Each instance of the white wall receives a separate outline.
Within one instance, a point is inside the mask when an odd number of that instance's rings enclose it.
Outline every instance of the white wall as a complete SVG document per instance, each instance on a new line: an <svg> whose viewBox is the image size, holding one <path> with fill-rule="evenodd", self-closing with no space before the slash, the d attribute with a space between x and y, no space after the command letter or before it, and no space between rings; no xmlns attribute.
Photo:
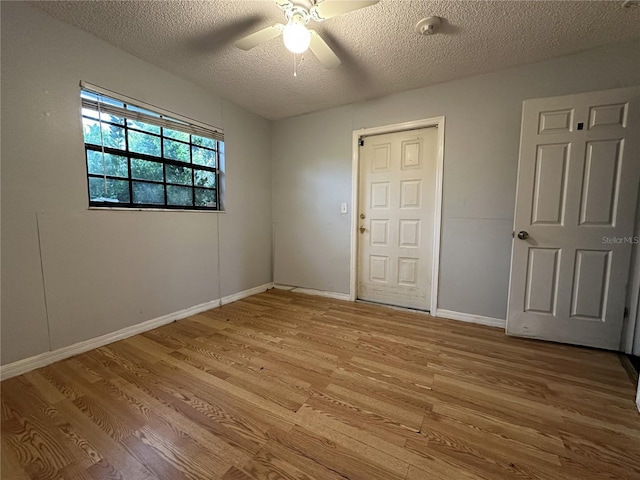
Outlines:
<svg viewBox="0 0 640 480"><path fill-rule="evenodd" d="M349 269L350 215L341 215L340 204L345 202L350 203L351 179L351 139L353 107L348 106L276 123L273 132L273 207L275 262L274 266L276 283L311 288L333 292L347 293L349 288Z"/></svg>
<svg viewBox="0 0 640 480"><path fill-rule="evenodd" d="M439 308L460 312L504 319L506 314L522 103L525 99L615 88L640 84L640 40L584 52L554 60L392 95L384 98L279 121L273 125L273 214L275 238L275 283L346 293L349 288L349 220L340 214L339 204L351 199L351 136L353 130L445 115L446 119L443 219Z"/></svg>
<svg viewBox="0 0 640 480"><path fill-rule="evenodd" d="M197 86L142 61L22 3L1 2L2 122L2 319L2 365L94 337L270 282L272 277L270 122L208 93ZM226 194L227 213L106 211L87 210L88 202L78 86L80 79L225 129L227 155ZM220 230L221 285L218 285L218 219Z"/></svg>

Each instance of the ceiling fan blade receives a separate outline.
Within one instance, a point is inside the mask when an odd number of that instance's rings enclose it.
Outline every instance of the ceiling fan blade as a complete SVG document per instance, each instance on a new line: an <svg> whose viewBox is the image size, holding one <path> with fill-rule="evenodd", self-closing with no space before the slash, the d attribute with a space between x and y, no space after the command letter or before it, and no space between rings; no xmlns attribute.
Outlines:
<svg viewBox="0 0 640 480"><path fill-rule="evenodd" d="M311 9L312 15L320 20L325 20L340 15L356 10L377 4L380 0L325 0L320 3Z"/></svg>
<svg viewBox="0 0 640 480"><path fill-rule="evenodd" d="M316 31L311 30L311 38L310 49L324 67L328 69L333 69L340 65L341 61L329 46Z"/></svg>
<svg viewBox="0 0 640 480"><path fill-rule="evenodd" d="M250 50L257 46L281 35L284 27L282 24L276 24L249 35L235 42L236 47L243 50Z"/></svg>

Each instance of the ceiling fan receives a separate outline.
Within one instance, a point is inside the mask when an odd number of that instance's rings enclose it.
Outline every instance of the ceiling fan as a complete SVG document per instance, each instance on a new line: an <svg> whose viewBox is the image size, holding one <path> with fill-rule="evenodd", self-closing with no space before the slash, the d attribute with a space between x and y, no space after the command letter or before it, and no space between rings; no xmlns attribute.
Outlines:
<svg viewBox="0 0 640 480"><path fill-rule="evenodd" d="M308 22L313 21L320 22L333 17L376 4L380 0L275 0L276 5L284 12L287 21L286 25L279 23L249 35L235 42L236 47L247 51L278 36L283 35L284 44L288 50L295 54L305 53L309 48L324 67L330 69L337 67L342 62L329 46L316 31L307 28Z"/></svg>

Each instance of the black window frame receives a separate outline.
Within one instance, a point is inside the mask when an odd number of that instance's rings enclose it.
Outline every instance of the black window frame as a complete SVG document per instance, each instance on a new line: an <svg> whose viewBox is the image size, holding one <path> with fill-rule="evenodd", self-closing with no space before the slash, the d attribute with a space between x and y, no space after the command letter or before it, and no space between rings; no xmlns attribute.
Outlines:
<svg viewBox="0 0 640 480"><path fill-rule="evenodd" d="M165 130L170 128L159 126L160 134L154 133L130 126L129 122L142 123L138 120L122 117L123 124L111 122L103 119L100 110L93 110L98 114L96 118L86 115L82 111L83 135L84 136L84 119L98 123L101 130L103 125L109 125L123 129L125 141L125 150L92 143L88 143L84 137L86 176L87 174L87 193L90 207L118 209L149 210L180 210L211 211L218 212L222 211L220 193L220 178L221 150L224 151L224 141L202 135L196 135L184 132L189 136L189 141L177 139L173 137L165 136ZM93 177L104 180L128 181L129 202L92 200L90 182ZM107 175L106 168L103 174L90 173L89 162L89 152L98 152L102 154L110 154L125 158L127 163L127 177ZM158 138L160 142L160 156L129 151L129 131L136 132ZM135 203L133 187L134 183L156 185L163 185L163 203ZM132 160L152 161L161 164L163 177L161 181L134 178L132 171ZM191 188L191 205L169 205L167 186ZM182 144L189 148L189 162L165 158L165 140ZM167 165L191 169L191 184L187 185L167 181ZM193 147L211 152L215 161L215 167L193 163ZM215 205L211 206L196 205L196 191L214 192ZM123 103L125 110L127 107L142 108L157 115L163 119L169 119L165 115L155 112L149 108L115 99L83 89L82 92ZM198 171L206 172L214 175L214 187L209 187L196 185L196 175ZM215 142L215 149L194 142L194 137L203 138ZM181 131L177 127L169 129Z"/></svg>

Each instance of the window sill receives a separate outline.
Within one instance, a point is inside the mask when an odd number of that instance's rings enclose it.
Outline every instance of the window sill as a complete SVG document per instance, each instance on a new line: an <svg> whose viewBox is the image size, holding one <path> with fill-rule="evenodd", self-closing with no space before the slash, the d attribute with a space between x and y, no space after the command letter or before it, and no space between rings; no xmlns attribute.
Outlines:
<svg viewBox="0 0 640 480"><path fill-rule="evenodd" d="M117 207L100 207L90 206L87 210L110 211L118 211L141 212L179 212L215 214L227 214L226 210L207 210L185 209L174 209L152 208L139 208Z"/></svg>

